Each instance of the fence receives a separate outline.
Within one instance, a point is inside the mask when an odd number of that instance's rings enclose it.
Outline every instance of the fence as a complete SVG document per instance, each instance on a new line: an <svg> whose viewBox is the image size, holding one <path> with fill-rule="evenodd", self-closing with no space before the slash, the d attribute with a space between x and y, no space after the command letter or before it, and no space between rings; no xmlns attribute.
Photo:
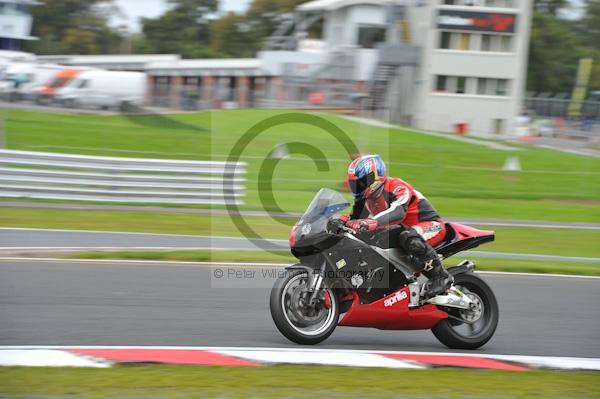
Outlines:
<svg viewBox="0 0 600 399"><path fill-rule="evenodd" d="M533 111L536 116L545 117L556 117L569 118L569 106L573 103L570 99L553 97L525 97L525 105L528 110ZM575 101L581 108L581 115L584 117L598 119L600 118L600 101Z"/></svg>
<svg viewBox="0 0 600 399"><path fill-rule="evenodd" d="M243 204L245 185L246 163L233 164L224 162L105 157L22 151L0 150L0 197L135 203L196 204L224 205L232 203Z"/></svg>

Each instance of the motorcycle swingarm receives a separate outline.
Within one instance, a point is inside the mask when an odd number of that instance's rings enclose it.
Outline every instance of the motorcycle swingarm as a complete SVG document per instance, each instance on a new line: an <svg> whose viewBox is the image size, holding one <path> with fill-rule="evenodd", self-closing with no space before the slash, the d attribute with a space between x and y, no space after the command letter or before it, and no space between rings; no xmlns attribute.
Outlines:
<svg viewBox="0 0 600 399"><path fill-rule="evenodd" d="M471 299L455 287L451 287L445 295L439 295L430 299L425 302L427 303L447 307L469 310L472 304L473 303Z"/></svg>
<svg viewBox="0 0 600 399"><path fill-rule="evenodd" d="M457 265L458 266L451 267L447 269L450 274L454 277L460 274L470 273L474 272L476 266L474 262L468 260L464 260L464 261Z"/></svg>

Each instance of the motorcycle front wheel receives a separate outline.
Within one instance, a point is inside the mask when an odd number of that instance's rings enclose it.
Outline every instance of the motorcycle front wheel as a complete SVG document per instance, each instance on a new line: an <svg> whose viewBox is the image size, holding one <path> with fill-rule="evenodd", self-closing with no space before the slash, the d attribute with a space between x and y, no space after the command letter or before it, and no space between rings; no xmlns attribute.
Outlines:
<svg viewBox="0 0 600 399"><path fill-rule="evenodd" d="M453 308L441 308L448 313L448 318L441 321L431 330L440 342L453 349L476 349L482 346L490 340L494 334L499 320L499 311L496 298L491 288L479 277L471 273L464 273L456 276L454 285L470 298L474 305L471 310L464 310Z"/></svg>
<svg viewBox="0 0 600 399"><path fill-rule="evenodd" d="M313 345L322 342L332 334L337 325L340 312L338 299L331 289L325 289L324 296L316 305L312 306L307 303L307 298L311 295L307 292L309 275L307 270L295 270L288 272L282 277L277 280L271 292L270 299L270 311L274 322L279 331L287 338L296 343L304 345Z"/></svg>

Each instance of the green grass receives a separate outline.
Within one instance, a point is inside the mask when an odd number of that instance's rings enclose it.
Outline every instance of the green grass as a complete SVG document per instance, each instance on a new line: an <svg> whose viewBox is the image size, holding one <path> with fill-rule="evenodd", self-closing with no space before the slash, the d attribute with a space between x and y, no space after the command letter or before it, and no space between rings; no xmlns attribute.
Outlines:
<svg viewBox="0 0 600 399"><path fill-rule="evenodd" d="M173 261L204 262L259 262L293 264L298 262L288 251L276 252L239 251L203 250L178 250L174 251L88 251L69 253L62 256L71 259L101 259L124 260ZM575 263L503 259L468 257L477 263L476 270L485 271L520 272L550 274L589 275L594 276L600 276L600 263ZM459 255L444 262L446 267L453 267L466 257Z"/></svg>
<svg viewBox="0 0 600 399"><path fill-rule="evenodd" d="M243 236L229 216L214 216L164 213L64 210L0 208L0 227L37 228L113 231L222 236ZM496 241L478 248L478 250L487 251L509 252L588 257L600 257L600 230L567 230L544 228L511 228L499 227L493 228L496 232ZM290 228L289 224L295 222L289 219L277 221L262 217L249 217L244 219L263 238L288 239Z"/></svg>
<svg viewBox="0 0 600 399"><path fill-rule="evenodd" d="M396 398L400 397L419 398L506 398L510 397L529 398L591 398L600 396L600 380L597 373L545 371L515 372L440 369L428 370L402 370L291 366L279 366L252 368L193 367L151 365L147 366L120 366L104 369L62 368L0 368L0 395L15 398L44 397L95 398L117 397L158 398L216 397L221 398L311 398L317 397L340 398L354 397L367 398Z"/></svg>
<svg viewBox="0 0 600 399"><path fill-rule="evenodd" d="M476 262L476 270L485 271L517 272L528 273L554 274L577 275L600 276L600 263L584 263L562 262L539 261L508 259L482 258L472 257L468 257L468 259ZM467 257L459 255L444 262L446 266L452 266L457 264L459 260L465 259Z"/></svg>
<svg viewBox="0 0 600 399"><path fill-rule="evenodd" d="M400 129L386 129L361 125L333 115L318 116L336 125L364 152L377 152L387 158L391 174L403 177L429 196L444 215L600 222L600 160L543 149L528 148L515 145L515 151L500 151L488 148L415 133ZM241 110L177 115L170 117L136 117L52 114L5 110L8 147L16 149L65 152L100 155L176 158L183 159L225 159L235 143L254 124L283 112L274 110ZM347 156L339 142L317 127L299 123L292 123L271 128L251 142L241 159L249 163L247 209L262 209L259 186L257 182L263 159L279 144L292 141L311 144L320 149L329 161L328 170L320 171L306 155L295 155L278 163L275 169L273 188L277 202L287 211L302 211L319 187L328 186L342 190L341 183L345 175ZM523 166L523 172L503 172L502 167L508 156L518 156ZM210 127L211 133L168 120Z"/></svg>

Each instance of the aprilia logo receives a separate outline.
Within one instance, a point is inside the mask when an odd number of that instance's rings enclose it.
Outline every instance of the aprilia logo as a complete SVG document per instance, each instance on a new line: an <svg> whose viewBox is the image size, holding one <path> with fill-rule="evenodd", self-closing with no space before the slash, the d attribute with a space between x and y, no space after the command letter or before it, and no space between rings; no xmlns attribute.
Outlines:
<svg viewBox="0 0 600 399"><path fill-rule="evenodd" d="M393 296L389 298L384 301L384 307L390 307L402 301L403 300L408 298L407 293L404 291L399 291Z"/></svg>

